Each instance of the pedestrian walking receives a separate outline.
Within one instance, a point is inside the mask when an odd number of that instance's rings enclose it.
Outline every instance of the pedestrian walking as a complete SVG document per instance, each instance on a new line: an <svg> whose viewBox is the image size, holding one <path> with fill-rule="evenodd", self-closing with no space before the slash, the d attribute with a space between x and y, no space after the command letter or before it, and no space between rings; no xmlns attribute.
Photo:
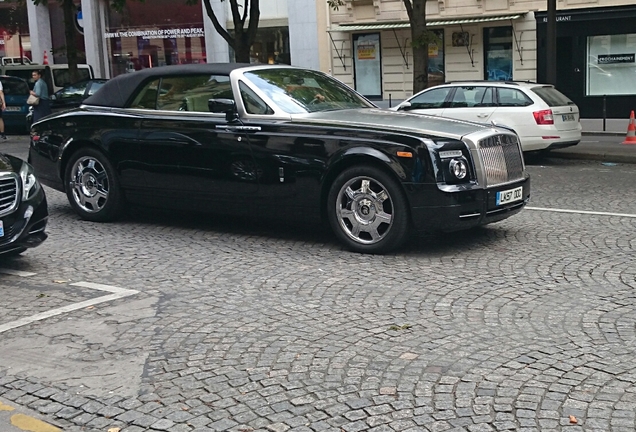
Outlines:
<svg viewBox="0 0 636 432"><path fill-rule="evenodd" d="M2 114L3 112L6 108L6 104L5 97L3 89L2 82L0 82L0 140L3 141L7 140L7 138L5 134L5 127L4 122L2 118Z"/></svg>
<svg viewBox="0 0 636 432"><path fill-rule="evenodd" d="M34 70L32 73L32 77L35 81L34 89L30 93L30 94L39 98L39 102L31 107L33 107L33 122L37 122L42 118L52 113L50 106L48 87L42 76L42 72L39 70Z"/></svg>

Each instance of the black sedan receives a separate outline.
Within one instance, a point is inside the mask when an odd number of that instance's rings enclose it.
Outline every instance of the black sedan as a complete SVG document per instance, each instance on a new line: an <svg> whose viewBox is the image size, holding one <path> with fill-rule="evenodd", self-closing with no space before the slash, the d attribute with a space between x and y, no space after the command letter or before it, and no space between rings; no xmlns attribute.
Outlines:
<svg viewBox="0 0 636 432"><path fill-rule="evenodd" d="M44 191L36 178L32 167L21 159L5 154L0 154L0 256L5 256L19 254L28 248L40 245L47 237L45 230L48 218L47 202Z"/></svg>
<svg viewBox="0 0 636 432"><path fill-rule="evenodd" d="M530 184L516 134L491 126L380 109L341 82L321 72L279 65L204 64L160 67L123 75L110 80L78 109L48 117L32 126L29 158L43 183L67 194L70 204L82 218L94 221L113 221L121 215L127 203L277 218L293 218L308 224L327 219L339 239L352 250L378 254L398 247L408 238L411 228L423 231L464 229L501 220L519 212L529 200Z"/></svg>

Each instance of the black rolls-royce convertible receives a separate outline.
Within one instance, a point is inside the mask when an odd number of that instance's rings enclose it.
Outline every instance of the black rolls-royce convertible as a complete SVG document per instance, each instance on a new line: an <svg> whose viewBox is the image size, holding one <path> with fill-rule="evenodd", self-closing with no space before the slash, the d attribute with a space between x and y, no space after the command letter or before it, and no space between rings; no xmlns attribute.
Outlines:
<svg viewBox="0 0 636 432"><path fill-rule="evenodd" d="M380 109L343 83L321 72L280 65L204 64L152 68L119 76L107 82L78 109L45 118L32 126L29 159L42 183L66 193L70 204L82 218L94 221L112 221L120 216L128 203L160 207L250 215L254 217L292 218L308 224L326 220L339 238L350 250L379 254L401 246L413 228L421 231L460 230L501 220L519 212L529 200L530 186L517 136L508 130L491 126Z"/></svg>

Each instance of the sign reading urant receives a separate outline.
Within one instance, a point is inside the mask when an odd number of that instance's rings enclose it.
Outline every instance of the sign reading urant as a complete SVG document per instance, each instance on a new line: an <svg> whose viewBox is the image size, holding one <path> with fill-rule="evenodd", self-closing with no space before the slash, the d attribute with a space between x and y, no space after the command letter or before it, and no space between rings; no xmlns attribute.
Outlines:
<svg viewBox="0 0 636 432"><path fill-rule="evenodd" d="M106 32L104 35L105 39L127 37L141 37L144 39L157 39L176 38L199 37L204 37L204 32L203 28L177 28L175 29L164 29L142 30L135 30L112 32Z"/></svg>
<svg viewBox="0 0 636 432"><path fill-rule="evenodd" d="M636 58L636 54L614 54L610 55L598 55L597 64L607 64L628 63L634 63Z"/></svg>

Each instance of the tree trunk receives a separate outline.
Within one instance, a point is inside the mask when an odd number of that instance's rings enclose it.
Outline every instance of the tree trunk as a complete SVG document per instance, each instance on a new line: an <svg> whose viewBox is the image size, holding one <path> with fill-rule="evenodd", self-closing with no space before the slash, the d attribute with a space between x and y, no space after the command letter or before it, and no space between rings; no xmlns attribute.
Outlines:
<svg viewBox="0 0 636 432"><path fill-rule="evenodd" d="M245 33L239 34L235 34L235 58L236 62L241 63L250 63L250 50L251 44L247 39L247 35Z"/></svg>
<svg viewBox="0 0 636 432"><path fill-rule="evenodd" d="M412 0L412 12L409 16L411 31L413 55L413 92L414 94L428 87L428 33L426 27L426 0ZM411 0L403 0L406 2L411 2Z"/></svg>
<svg viewBox="0 0 636 432"><path fill-rule="evenodd" d="M62 6L63 10L65 33L65 37L67 60L69 67L69 72L71 83L75 83L80 79L77 66L78 60L78 54L75 36L76 36L74 19L75 21L75 7L72 0L63 0Z"/></svg>

